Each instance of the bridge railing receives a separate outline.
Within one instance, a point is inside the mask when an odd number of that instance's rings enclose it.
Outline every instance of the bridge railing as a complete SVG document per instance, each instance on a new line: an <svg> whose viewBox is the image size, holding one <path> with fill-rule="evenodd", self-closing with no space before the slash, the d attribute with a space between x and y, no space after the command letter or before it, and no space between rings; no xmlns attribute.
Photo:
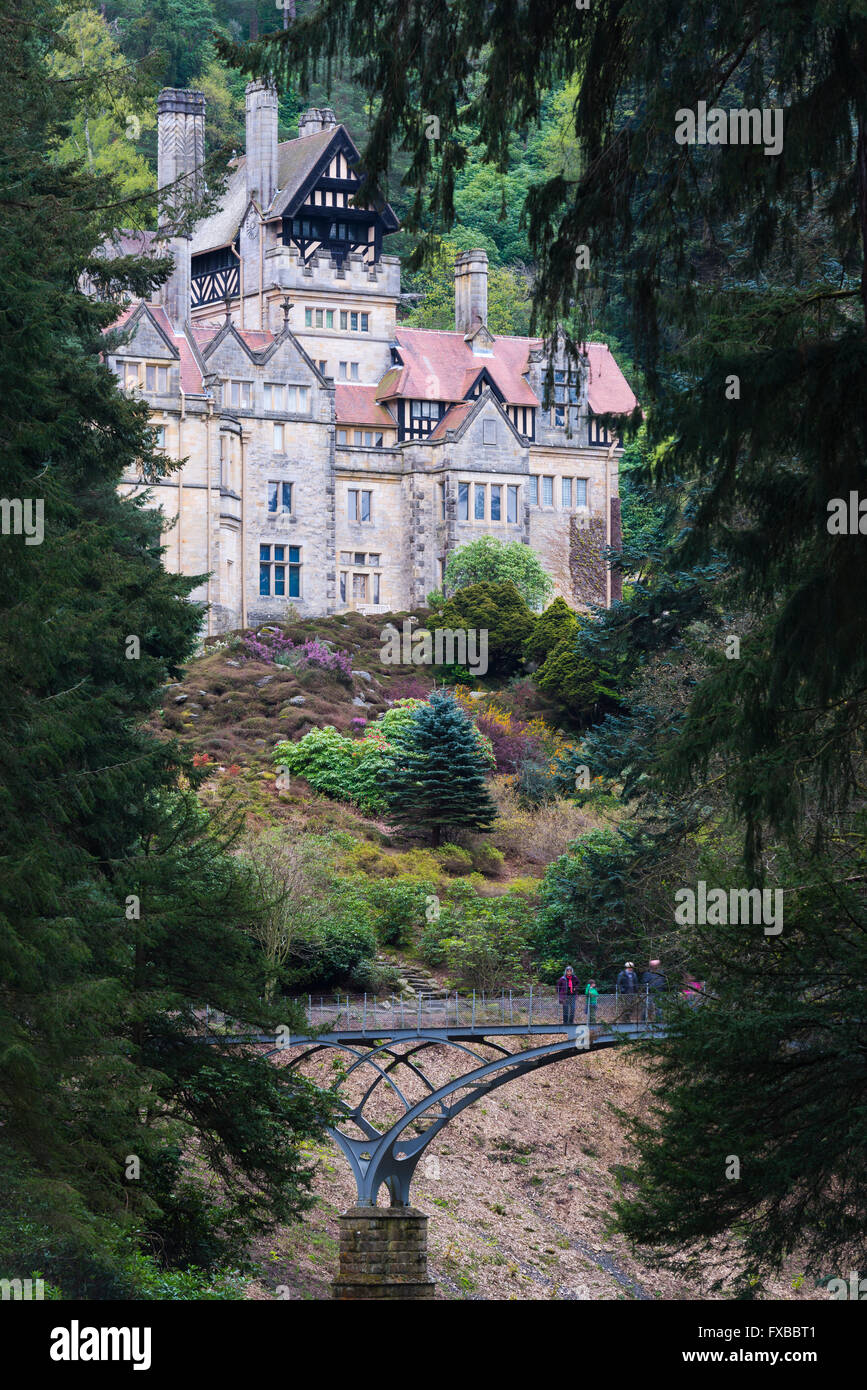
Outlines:
<svg viewBox="0 0 867 1390"><path fill-rule="evenodd" d="M579 993L574 999L574 1010L564 1008L555 987L534 988L525 992L510 990L421 994L415 997L365 995L360 999L347 996L307 996L308 1020L312 1027L330 1026L336 1031L357 1031L375 1034L380 1030L508 1026L538 1027L548 1024L561 1029L565 1023L639 1023L653 1020L661 1010L646 992L636 995L599 994L594 1006L589 1005L585 994Z"/></svg>

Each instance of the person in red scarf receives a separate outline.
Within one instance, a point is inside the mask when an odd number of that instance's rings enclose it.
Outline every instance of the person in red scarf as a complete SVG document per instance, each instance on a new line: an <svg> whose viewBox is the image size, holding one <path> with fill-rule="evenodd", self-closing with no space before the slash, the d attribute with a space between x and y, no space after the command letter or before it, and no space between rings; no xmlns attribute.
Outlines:
<svg viewBox="0 0 867 1390"><path fill-rule="evenodd" d="M558 996L563 1009L563 1024L573 1024L575 1020L575 1009L579 986L571 966L567 966L563 974L558 981Z"/></svg>

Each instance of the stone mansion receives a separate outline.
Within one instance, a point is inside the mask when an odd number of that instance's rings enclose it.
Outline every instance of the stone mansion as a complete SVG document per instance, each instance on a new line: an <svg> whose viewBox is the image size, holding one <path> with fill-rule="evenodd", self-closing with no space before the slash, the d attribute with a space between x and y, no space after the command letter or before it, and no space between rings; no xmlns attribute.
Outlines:
<svg viewBox="0 0 867 1390"><path fill-rule="evenodd" d="M618 462L622 446L604 425L636 408L635 397L605 345L588 344L579 383L571 383L562 350L555 350L553 404L543 409L549 351L540 339L494 336L487 326L487 255L479 250L459 254L455 267L455 332L426 331L399 325L400 260L383 252L384 239L399 226L388 204L365 203L354 171L359 150L328 108L302 114L298 139L277 143L277 92L261 82L246 90L246 154L234 161L221 206L184 238L165 223L160 233L119 234L115 249L171 252L174 269L155 302L129 304L116 327L124 332L107 360L122 382L148 400L160 449L185 465L151 483L136 475L124 479L124 491L148 489L165 516L165 564L183 574L207 576L192 597L208 602L210 633L280 618L289 604L306 616L355 609L378 614L418 606L440 583L452 550L484 534L532 546L563 597L574 606L610 602L620 586L601 561L602 547L619 542ZM204 96L197 91L166 89L158 97L159 186L195 188L204 157Z"/></svg>

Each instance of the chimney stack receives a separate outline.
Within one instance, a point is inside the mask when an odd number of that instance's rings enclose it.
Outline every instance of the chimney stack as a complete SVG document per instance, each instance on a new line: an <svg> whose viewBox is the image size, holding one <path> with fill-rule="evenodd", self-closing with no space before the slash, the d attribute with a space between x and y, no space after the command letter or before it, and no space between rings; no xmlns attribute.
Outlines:
<svg viewBox="0 0 867 1390"><path fill-rule="evenodd" d="M484 249L474 249L458 254L454 269L455 291L455 329L466 335L480 322L487 326L488 306L488 257Z"/></svg>
<svg viewBox="0 0 867 1390"><path fill-rule="evenodd" d="M320 132L335 127L337 123L334 111L329 107L324 108L311 108L301 114L299 118L299 138L303 138Z"/></svg>
<svg viewBox="0 0 867 1390"><path fill-rule="evenodd" d="M255 198L262 212L268 208L277 190L278 136L278 94L275 86L271 82L255 81L247 85L245 91L246 123L246 189L248 198Z"/></svg>
<svg viewBox="0 0 867 1390"><path fill-rule="evenodd" d="M199 197L203 178L205 97L202 91L166 88L158 96L158 189L173 188L160 210L160 228L166 230L165 241L174 263L171 275L160 291L160 298L173 325L179 329L188 318L190 309L191 237L172 233L171 224L191 200Z"/></svg>

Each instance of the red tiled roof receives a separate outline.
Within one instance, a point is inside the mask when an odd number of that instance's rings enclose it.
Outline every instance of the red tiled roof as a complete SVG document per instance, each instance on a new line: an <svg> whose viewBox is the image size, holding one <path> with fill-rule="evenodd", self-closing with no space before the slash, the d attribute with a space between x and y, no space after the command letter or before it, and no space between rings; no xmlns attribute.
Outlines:
<svg viewBox="0 0 867 1390"><path fill-rule="evenodd" d="M627 414L632 412L638 404L637 399L628 384L607 345L590 343L585 346L588 360L588 378L587 382L588 402L591 411L597 415L608 414Z"/></svg>
<svg viewBox="0 0 867 1390"><path fill-rule="evenodd" d="M259 353L263 351L275 341L274 334L269 331L242 329L234 324L235 331L252 352ZM221 332L226 320L218 324L200 324L192 327L193 336L200 349L206 348L216 335Z"/></svg>
<svg viewBox="0 0 867 1390"><path fill-rule="evenodd" d="M440 420L435 428L426 438L430 440L440 440L444 438L447 430L457 429L467 416L475 404L475 401L463 401L452 406Z"/></svg>
<svg viewBox="0 0 867 1390"><path fill-rule="evenodd" d="M458 402L481 371L486 369L508 404L538 406L539 401L522 374L527 370L531 340L527 338L496 338L490 355L475 355L460 332L397 328L396 335L404 365L395 382L387 388L389 395Z"/></svg>
<svg viewBox="0 0 867 1390"><path fill-rule="evenodd" d="M194 339L198 347L202 350L205 348L221 329L222 324L205 326L197 325L193 325L191 330Z"/></svg>
<svg viewBox="0 0 867 1390"><path fill-rule="evenodd" d="M464 399L481 371L486 370L501 392L506 404L536 406L541 404L525 378L530 350L543 347L542 340L519 337L503 337L493 340L491 356L474 354L461 333L398 328L396 334L404 365L390 370L380 384L377 394L380 400L396 397L439 400L456 402ZM586 344L588 404L594 414L629 414L636 408L637 400L606 344Z"/></svg>
<svg viewBox="0 0 867 1390"><path fill-rule="evenodd" d="M269 331L262 331L236 328L238 334L253 352L262 352L274 342L274 334Z"/></svg>
<svg viewBox="0 0 867 1390"><path fill-rule="evenodd" d="M344 384L337 384L335 390L336 420L342 424L366 425L395 428L396 422L384 406L380 405L376 398L377 388L373 386Z"/></svg>

